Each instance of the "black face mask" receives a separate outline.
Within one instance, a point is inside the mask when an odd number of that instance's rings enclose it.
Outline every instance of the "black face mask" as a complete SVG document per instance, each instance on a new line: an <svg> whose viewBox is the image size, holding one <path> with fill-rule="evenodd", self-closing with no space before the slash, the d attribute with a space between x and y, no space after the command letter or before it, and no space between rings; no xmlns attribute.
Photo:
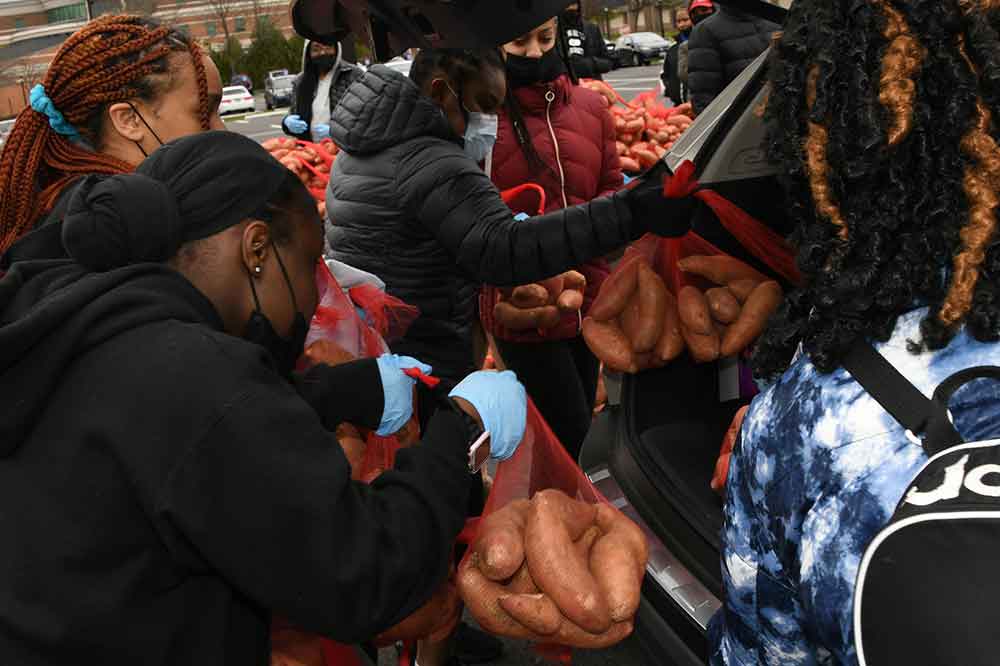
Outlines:
<svg viewBox="0 0 1000 666"><path fill-rule="evenodd" d="M312 58L313 64L320 70L331 70L335 64L337 59L335 55L326 54L326 55L317 56Z"/></svg>
<svg viewBox="0 0 1000 666"><path fill-rule="evenodd" d="M511 86L515 88L534 84L551 82L566 72L565 64L556 48L552 48L539 58L532 58L508 54L506 64L507 77Z"/></svg>
<svg viewBox="0 0 1000 666"><path fill-rule="evenodd" d="M126 102L137 116L139 117L142 122L152 134L161 147L164 144L155 131L148 123L142 115L131 102ZM142 153L144 157L149 157L139 141L135 141L136 145Z"/></svg>
<svg viewBox="0 0 1000 666"><path fill-rule="evenodd" d="M296 312L289 339L284 338L277 334L270 321L262 312L252 276L248 275L256 309L250 317L244 331L243 338L266 349L272 357L280 374L285 377L289 377L303 352L309 327L304 315L299 311L289 277L278 252L272 241L272 247L291 295L293 306Z"/></svg>

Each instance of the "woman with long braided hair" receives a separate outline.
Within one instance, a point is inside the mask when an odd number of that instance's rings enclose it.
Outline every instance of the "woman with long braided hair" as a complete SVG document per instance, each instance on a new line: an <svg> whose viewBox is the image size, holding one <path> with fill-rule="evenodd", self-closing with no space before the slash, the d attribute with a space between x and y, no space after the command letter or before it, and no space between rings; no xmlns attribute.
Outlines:
<svg viewBox="0 0 1000 666"><path fill-rule="evenodd" d="M960 369L1000 365L1000 244L996 227L1000 196L1000 4L994 0L796 0L775 50L770 75L768 151L781 170L793 220L803 286L789 297L757 348L754 365L773 385L752 403L729 469L722 560L726 599L712 626L713 664L857 664L852 617L855 579L862 553L887 521L928 455L842 366L854 345L869 343L926 396ZM1000 437L1000 382L981 378L962 387L948 402L956 430L967 442Z"/></svg>
<svg viewBox="0 0 1000 666"><path fill-rule="evenodd" d="M73 182L89 174L116 174L129 172L162 143L199 131L224 128L218 114L222 83L213 62L185 34L149 19L136 16L118 15L98 18L71 35L57 52L41 84L31 90L31 104L18 117L0 156L0 255L37 225L61 219L60 209ZM62 251L58 243L32 241L5 258L6 265L19 257ZM58 240L58 233L50 232L50 240Z"/></svg>

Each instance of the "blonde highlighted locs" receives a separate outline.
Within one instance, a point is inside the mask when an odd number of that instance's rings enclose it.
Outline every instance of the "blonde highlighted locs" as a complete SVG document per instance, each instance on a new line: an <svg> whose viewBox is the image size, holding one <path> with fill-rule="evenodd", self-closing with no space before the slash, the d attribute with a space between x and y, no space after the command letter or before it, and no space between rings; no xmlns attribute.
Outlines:
<svg viewBox="0 0 1000 666"><path fill-rule="evenodd" d="M972 306L975 290L980 278L980 270L986 258L986 249L995 237L997 228L997 208L1000 203L1000 147L992 135L993 115L981 97L977 97L974 123L962 141L962 150L971 163L965 168L963 183L970 209L970 221L960 232L962 249L953 259L952 277L948 292L937 316L945 327L954 327L964 320ZM958 36L958 47L964 62L978 76L978 69L970 57L964 36ZM959 2L966 13L976 9L973 2Z"/></svg>
<svg viewBox="0 0 1000 666"><path fill-rule="evenodd" d="M139 16L115 15L95 19L68 38L54 57L42 82L46 93L65 118L91 146L98 146L107 108L112 104L133 99L153 100L171 86L169 57L176 53L189 53L199 90L200 118L203 129L209 129L211 112L208 101L207 75L199 46L178 31ZM74 142L52 130L46 116L28 107L19 114L0 156L0 253L4 252L48 210L68 184L82 175L124 173L133 170L133 165Z"/></svg>
<svg viewBox="0 0 1000 666"><path fill-rule="evenodd" d="M973 338L986 342L1000 339L1000 144L996 117L1000 104L1000 24L1000 0L796 0L769 70L768 155L781 166L780 177L787 189L804 286L792 293L759 343L753 365L765 377L782 373L801 344L819 370L830 373L858 338L886 340L894 333L898 317L919 302L930 306L930 313L920 321L921 336L911 349L942 349L964 325Z"/></svg>

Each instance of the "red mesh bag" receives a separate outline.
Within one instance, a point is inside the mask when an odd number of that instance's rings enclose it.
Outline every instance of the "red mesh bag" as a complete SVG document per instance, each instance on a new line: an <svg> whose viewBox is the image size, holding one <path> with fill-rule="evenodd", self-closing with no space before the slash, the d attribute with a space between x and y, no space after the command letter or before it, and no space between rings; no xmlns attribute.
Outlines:
<svg viewBox="0 0 1000 666"><path fill-rule="evenodd" d="M365 311L367 324L378 332L384 340L391 342L402 339L412 323L420 316L419 308L410 305L371 284L363 284L350 288L349 293L350 300L358 307Z"/></svg>
<svg viewBox="0 0 1000 666"><path fill-rule="evenodd" d="M420 311L372 287L375 293L365 288L355 288L347 295L323 261L317 263L316 278L319 302L306 339L306 352L297 367L302 370L319 361L338 363L357 358L372 358L388 352L385 334L402 336ZM272 655L272 663L290 666L352 666L361 665L355 648L296 630L276 618L271 635L276 647ZM354 475L366 482L371 482L385 470L392 467L398 450L419 440L419 428L415 416L401 433L386 438L372 433L364 433L365 445L364 457ZM368 325L358 314L355 305L361 306L376 326ZM353 301L356 294L362 303Z"/></svg>
<svg viewBox="0 0 1000 666"><path fill-rule="evenodd" d="M588 503L607 503L607 501L567 452L535 406L529 398L525 435L513 457L506 461L499 463L491 489L481 518L468 520L465 529L459 537L460 542L470 544L474 541L480 520L516 500L531 499L539 490L558 489L571 498ZM561 645L537 644L534 650L547 660L567 664L571 663L572 649ZM467 551L465 558L469 557L471 551Z"/></svg>

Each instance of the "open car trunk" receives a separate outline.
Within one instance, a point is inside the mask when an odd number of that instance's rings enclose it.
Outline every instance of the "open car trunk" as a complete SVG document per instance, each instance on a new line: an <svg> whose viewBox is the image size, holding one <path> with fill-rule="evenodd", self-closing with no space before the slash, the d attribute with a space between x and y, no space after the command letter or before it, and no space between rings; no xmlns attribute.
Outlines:
<svg viewBox="0 0 1000 666"><path fill-rule="evenodd" d="M637 631L652 664L704 664L708 650L705 634L710 617L720 608L722 587L719 559L723 501L709 486L723 438L736 411L750 399L732 390L739 372L737 358L699 366L685 355L665 368L621 377L617 383L617 406L603 416L585 445L580 464L610 500L644 527L650 539L651 551ZM674 172L686 159L695 163L697 179L783 235L791 232L781 189L762 147L765 130L760 107L765 103L766 53L740 76L698 119L664 159ZM771 275L767 267L744 250L724 229L707 206L700 206L693 222L694 231L724 251Z"/></svg>

